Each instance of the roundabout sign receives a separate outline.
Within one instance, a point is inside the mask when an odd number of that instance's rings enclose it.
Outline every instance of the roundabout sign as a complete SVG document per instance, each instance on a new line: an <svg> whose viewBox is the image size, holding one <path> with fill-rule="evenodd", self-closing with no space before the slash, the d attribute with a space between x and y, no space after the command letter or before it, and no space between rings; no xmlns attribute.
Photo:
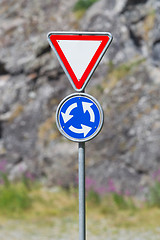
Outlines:
<svg viewBox="0 0 160 240"><path fill-rule="evenodd" d="M56 120L57 126L60 132L67 138L72 141L79 142L85 142L90 140L96 136L100 131L102 127L103 123L103 111L100 105L97 100L93 97L87 94L83 93L75 93L68 96L64 99L62 101L59 105L57 109L56 116Z"/></svg>

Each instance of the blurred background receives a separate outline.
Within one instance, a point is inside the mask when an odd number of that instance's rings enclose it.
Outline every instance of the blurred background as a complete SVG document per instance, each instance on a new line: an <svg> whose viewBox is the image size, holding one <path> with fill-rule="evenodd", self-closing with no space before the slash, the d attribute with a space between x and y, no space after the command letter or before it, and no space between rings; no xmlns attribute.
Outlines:
<svg viewBox="0 0 160 240"><path fill-rule="evenodd" d="M95 97L100 103L104 111L105 121L101 133L94 139L86 144L86 186L91 204L91 209L99 205L102 213L95 212L95 223L108 214L111 214L110 218L116 219L115 214L119 208L131 210L135 214L137 207L152 205L157 208L156 212L149 207L148 211L151 215L144 215L137 220L137 225L148 218L152 219L152 223L146 223L147 227L152 225L158 229L157 220L152 215L160 214L158 209L160 202L160 91L160 0L154 0L59 0L0 0L0 184L0 212L3 217L7 216L20 212L19 204L26 204L23 209L30 209L30 199L38 201L34 208L33 220L38 213L44 217L46 212L53 217L58 216L55 222L64 227L63 232L68 228L69 221L61 223L61 217L78 211L77 203L78 145L62 137L55 124L55 112L60 101L66 96L74 91L49 45L47 39L47 33L51 31L107 31L113 35L113 41L95 72L86 89L87 93ZM8 238L5 237L5 226L0 233L1 239L13 240L12 231L7 231ZM45 203L55 202L51 210L59 209L60 213L44 209ZM152 239L150 234L137 238L127 234L130 239ZM93 240L100 236L101 230L91 231ZM19 229L14 239L18 240L22 238L24 231ZM48 238L42 237L42 239L55 239L53 231ZM101 196L109 194L109 198L101 200ZM11 230L15 227L14 223L8 223ZM72 226L78 220L70 218ZM102 221L102 228L107 227L107 223ZM55 235L62 239L67 239L63 236ZM134 225L134 216L130 225ZM121 233L115 239L120 239ZM107 239L113 239L109 234ZM35 183L35 190L31 189ZM153 239L160 239L155 235ZM116 223L119 227L121 221ZM31 226L30 232L34 232ZM102 238L106 239L106 233ZM120 214L119 220L123 218ZM64 206L63 211L60 206ZM50 231L46 230L46 235Z"/></svg>

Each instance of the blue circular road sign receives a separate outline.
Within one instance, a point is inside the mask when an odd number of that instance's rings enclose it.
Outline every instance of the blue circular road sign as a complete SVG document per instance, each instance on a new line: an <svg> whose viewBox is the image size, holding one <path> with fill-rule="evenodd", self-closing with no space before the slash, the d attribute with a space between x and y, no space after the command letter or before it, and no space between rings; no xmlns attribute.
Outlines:
<svg viewBox="0 0 160 240"><path fill-rule="evenodd" d="M57 126L59 130L62 134L63 135L70 140L77 142L84 142L90 140L96 136L100 131L102 127L103 123L103 111L100 105L97 101L96 99L89 95L84 93L75 93L68 96L64 99L62 101L59 105L57 109L56 116L56 120Z"/></svg>

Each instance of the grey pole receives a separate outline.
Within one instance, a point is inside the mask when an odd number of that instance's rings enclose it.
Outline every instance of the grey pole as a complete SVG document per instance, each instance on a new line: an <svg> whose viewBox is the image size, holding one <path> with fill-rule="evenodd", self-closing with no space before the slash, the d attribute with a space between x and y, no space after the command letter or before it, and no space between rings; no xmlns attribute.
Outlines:
<svg viewBox="0 0 160 240"><path fill-rule="evenodd" d="M85 142L79 142L79 240L85 240L86 238L86 220L85 203Z"/></svg>

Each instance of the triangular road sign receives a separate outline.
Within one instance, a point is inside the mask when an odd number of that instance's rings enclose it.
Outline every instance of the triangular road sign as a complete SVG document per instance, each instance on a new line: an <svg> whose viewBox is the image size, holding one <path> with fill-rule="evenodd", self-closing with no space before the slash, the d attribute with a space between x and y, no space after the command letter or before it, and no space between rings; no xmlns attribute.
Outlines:
<svg viewBox="0 0 160 240"><path fill-rule="evenodd" d="M106 51L112 40L112 36L110 33L104 32L52 32L48 34L49 42L51 46L56 54L60 62L73 87L77 91L83 91L83 90L88 82L100 61Z"/></svg>

